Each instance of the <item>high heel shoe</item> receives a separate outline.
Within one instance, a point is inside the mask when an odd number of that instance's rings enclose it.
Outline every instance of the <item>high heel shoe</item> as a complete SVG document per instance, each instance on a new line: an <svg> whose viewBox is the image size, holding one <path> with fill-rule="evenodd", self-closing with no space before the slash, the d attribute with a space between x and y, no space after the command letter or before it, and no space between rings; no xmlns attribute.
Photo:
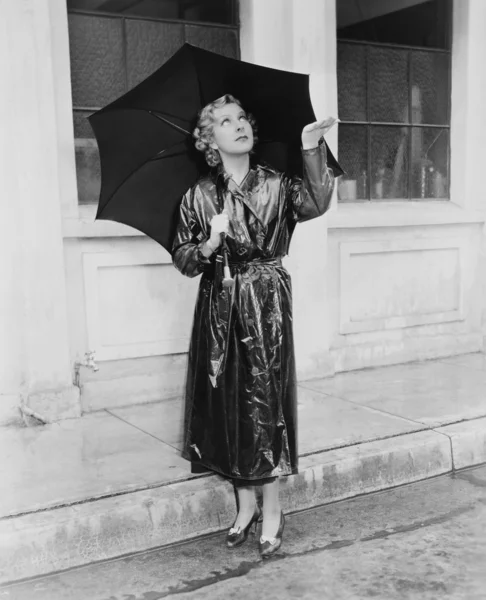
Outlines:
<svg viewBox="0 0 486 600"><path fill-rule="evenodd" d="M251 529L253 528L253 533L256 533L258 523L261 519L261 508L257 506L253 515L249 523L245 528L235 527L234 526L228 531L226 539L226 543L229 548L234 548L244 543L247 539Z"/></svg>
<svg viewBox="0 0 486 600"><path fill-rule="evenodd" d="M277 552L281 545L282 541L283 532L285 524L285 518L283 512L281 512L279 527L277 532L275 538L268 538L261 536L259 543L259 549L260 555L263 559L268 558Z"/></svg>

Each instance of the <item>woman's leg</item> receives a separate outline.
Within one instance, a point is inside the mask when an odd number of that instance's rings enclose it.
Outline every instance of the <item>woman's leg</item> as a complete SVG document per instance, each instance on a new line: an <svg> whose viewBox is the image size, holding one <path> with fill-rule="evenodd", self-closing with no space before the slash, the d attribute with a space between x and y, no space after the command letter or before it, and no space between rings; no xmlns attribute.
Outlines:
<svg viewBox="0 0 486 600"><path fill-rule="evenodd" d="M263 517L262 536L269 538L274 538L276 535L279 528L281 512L281 508L279 498L279 480L277 477L275 480L269 483L265 483L262 487L263 499Z"/></svg>
<svg viewBox="0 0 486 600"><path fill-rule="evenodd" d="M234 527L239 527L242 529L246 527L255 513L256 501L255 490L255 486L236 486L238 497L238 515L234 525Z"/></svg>

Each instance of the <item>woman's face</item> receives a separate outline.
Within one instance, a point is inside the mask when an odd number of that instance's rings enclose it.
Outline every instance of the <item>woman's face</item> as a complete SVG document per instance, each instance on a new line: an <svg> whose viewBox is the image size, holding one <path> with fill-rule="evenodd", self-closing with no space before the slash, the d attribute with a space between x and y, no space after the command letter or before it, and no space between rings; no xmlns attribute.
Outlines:
<svg viewBox="0 0 486 600"><path fill-rule="evenodd" d="M241 107L234 103L229 103L220 108L215 109L213 113L213 142L210 147L218 150L223 155L240 155L249 153L252 150L254 141L253 131L245 112Z"/></svg>

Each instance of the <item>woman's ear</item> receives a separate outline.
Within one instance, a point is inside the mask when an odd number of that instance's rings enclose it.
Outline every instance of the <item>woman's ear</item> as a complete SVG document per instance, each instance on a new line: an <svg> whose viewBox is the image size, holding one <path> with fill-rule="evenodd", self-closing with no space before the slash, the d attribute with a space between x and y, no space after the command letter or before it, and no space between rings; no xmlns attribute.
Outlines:
<svg viewBox="0 0 486 600"><path fill-rule="evenodd" d="M214 149L212 150L217 150L219 149L216 143L214 141L209 144L210 148Z"/></svg>

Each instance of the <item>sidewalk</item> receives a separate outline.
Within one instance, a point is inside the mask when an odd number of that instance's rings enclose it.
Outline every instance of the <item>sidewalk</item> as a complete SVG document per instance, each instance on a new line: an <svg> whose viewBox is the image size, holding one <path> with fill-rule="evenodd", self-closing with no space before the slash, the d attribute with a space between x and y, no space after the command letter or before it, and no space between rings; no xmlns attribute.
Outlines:
<svg viewBox="0 0 486 600"><path fill-rule="evenodd" d="M0 582L29 577L144 550L230 527L236 510L231 484L214 475L191 475L188 463L179 457L182 402L176 399L154 404L105 411L43 427L0 430L0 474L2 485L0 500ZM299 387L299 429L300 475L282 479L282 498L285 511L294 511L431 477L486 461L486 355L474 354L438 360L340 374L332 378L301 383Z"/></svg>

